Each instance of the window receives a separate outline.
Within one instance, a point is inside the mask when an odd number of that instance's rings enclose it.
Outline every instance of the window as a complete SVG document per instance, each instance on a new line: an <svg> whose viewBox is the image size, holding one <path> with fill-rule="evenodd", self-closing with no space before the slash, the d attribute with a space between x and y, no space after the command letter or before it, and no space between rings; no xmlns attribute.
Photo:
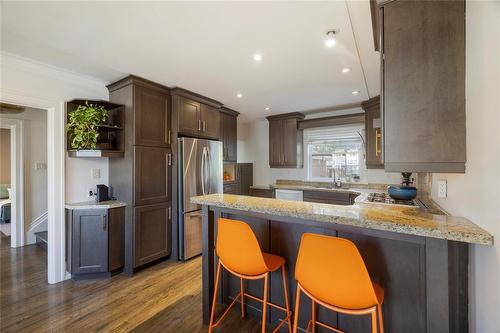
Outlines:
<svg viewBox="0 0 500 333"><path fill-rule="evenodd" d="M364 160L364 156L363 141L361 137L362 127L350 127L313 129L306 132L306 141L308 156L308 177L310 180L327 181L333 180L334 176L343 180L360 179L362 170L361 166Z"/></svg>

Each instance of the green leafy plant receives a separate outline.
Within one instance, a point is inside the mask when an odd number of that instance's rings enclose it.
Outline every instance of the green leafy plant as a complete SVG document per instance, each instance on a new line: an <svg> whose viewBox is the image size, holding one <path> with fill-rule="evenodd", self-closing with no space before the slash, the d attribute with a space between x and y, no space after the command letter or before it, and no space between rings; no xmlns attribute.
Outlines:
<svg viewBox="0 0 500 333"><path fill-rule="evenodd" d="M99 137L98 126L106 122L108 117L108 113L104 107L92 104L89 104L87 100L85 105L79 105L75 111L69 113L69 117L67 126L67 130L70 138L71 148L79 150L86 149L96 149L97 142Z"/></svg>

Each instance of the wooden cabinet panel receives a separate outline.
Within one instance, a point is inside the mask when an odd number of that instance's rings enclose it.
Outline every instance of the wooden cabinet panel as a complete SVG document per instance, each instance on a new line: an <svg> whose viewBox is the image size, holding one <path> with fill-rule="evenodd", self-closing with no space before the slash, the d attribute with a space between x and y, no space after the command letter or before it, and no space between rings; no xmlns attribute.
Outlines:
<svg viewBox="0 0 500 333"><path fill-rule="evenodd" d="M81 209L72 211L71 232L72 243L71 246L71 274L82 274L108 272L108 209Z"/></svg>
<svg viewBox="0 0 500 333"><path fill-rule="evenodd" d="M281 168L303 168L303 130L299 129L298 122L304 118L303 114L295 112L286 114L267 117L269 124L269 163L270 167Z"/></svg>
<svg viewBox="0 0 500 333"><path fill-rule="evenodd" d="M282 121L279 120L275 121L269 121L269 163L270 167L281 167L283 162L282 153L282 125L283 127Z"/></svg>
<svg viewBox="0 0 500 333"><path fill-rule="evenodd" d="M220 112L221 135L221 139L223 143L223 157L224 161L229 162L237 162L237 115L228 114L224 112Z"/></svg>
<svg viewBox="0 0 500 333"><path fill-rule="evenodd" d="M384 166L382 158L382 134L380 110L380 95L373 98L362 103L362 107L365 111L365 139L366 165L367 169L372 169L383 168Z"/></svg>
<svg viewBox="0 0 500 333"><path fill-rule="evenodd" d="M108 227L109 233L108 238L109 242L108 249L108 266L109 272L124 266L124 260L125 232L125 207L109 209Z"/></svg>
<svg viewBox="0 0 500 333"><path fill-rule="evenodd" d="M201 118L200 116L202 127L202 136L215 139L220 139L220 113L219 109L201 103Z"/></svg>
<svg viewBox="0 0 500 333"><path fill-rule="evenodd" d="M239 187L239 194L242 195L250 195L250 187L253 186L253 164L251 163L238 163L237 168L237 175Z"/></svg>
<svg viewBox="0 0 500 333"><path fill-rule="evenodd" d="M249 195L251 196L269 198L274 198L275 196L274 190L272 189L260 189L250 188L249 191Z"/></svg>
<svg viewBox="0 0 500 333"><path fill-rule="evenodd" d="M240 194L239 191L239 183L233 183L229 184L224 184L223 187L223 193L228 194Z"/></svg>
<svg viewBox="0 0 500 333"><path fill-rule="evenodd" d="M330 191L332 192L322 191L313 191L303 190L303 201L308 202L312 202L329 204L344 205L350 205L354 203L354 196L350 193L342 192L338 192Z"/></svg>
<svg viewBox="0 0 500 333"><path fill-rule="evenodd" d="M198 135L202 129L201 116L201 104L197 102L181 96L179 96L177 101L178 113L178 132L186 134Z"/></svg>
<svg viewBox="0 0 500 333"><path fill-rule="evenodd" d="M148 206L134 207L134 268L163 257L169 255L171 250L170 217L170 203L164 203L162 204L152 205Z"/></svg>
<svg viewBox="0 0 500 333"><path fill-rule="evenodd" d="M135 125L134 136L135 134L134 144L148 146L169 147L170 143L169 134L170 136L170 112L169 97L167 93L137 85L134 88L134 119Z"/></svg>
<svg viewBox="0 0 500 333"><path fill-rule="evenodd" d="M384 159L386 171L431 172L464 172L466 157L465 101L465 1L393 1L382 6L382 62L383 74L382 99L384 142Z"/></svg>
<svg viewBox="0 0 500 333"><path fill-rule="evenodd" d="M162 202L170 201L171 175L171 150L166 148L134 146L135 190L135 200L134 205L144 205Z"/></svg>

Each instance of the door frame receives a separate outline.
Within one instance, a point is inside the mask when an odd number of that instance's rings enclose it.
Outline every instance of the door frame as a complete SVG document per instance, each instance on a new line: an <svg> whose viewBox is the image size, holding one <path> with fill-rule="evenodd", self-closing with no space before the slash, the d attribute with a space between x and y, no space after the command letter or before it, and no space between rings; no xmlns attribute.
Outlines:
<svg viewBox="0 0 500 333"><path fill-rule="evenodd" d="M65 200L65 133L64 102L43 98L9 90L0 89L1 93L1 102L40 109L47 110L47 191L48 205L47 209L48 217L48 228L47 267L48 283L53 284L67 279L68 275L66 271L65 254L65 228L64 224L65 218L64 210Z"/></svg>
<svg viewBox="0 0 500 333"><path fill-rule="evenodd" d="M24 179L25 145L24 134L25 136L24 121L20 119L15 119L7 117L0 118L0 128L10 130L10 158L11 170L10 174L11 198L11 247L14 248L24 246L25 242L24 220L25 214L24 200L25 196Z"/></svg>

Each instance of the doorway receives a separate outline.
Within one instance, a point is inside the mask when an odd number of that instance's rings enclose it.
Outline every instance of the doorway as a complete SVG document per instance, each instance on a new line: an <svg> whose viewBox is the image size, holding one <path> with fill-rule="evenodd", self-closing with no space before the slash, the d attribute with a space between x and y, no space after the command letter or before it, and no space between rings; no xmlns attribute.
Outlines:
<svg viewBox="0 0 500 333"><path fill-rule="evenodd" d="M45 236L45 242L47 241L48 217L47 195L48 191L47 176L47 114L46 110L1 103L0 108L0 204L0 230L5 236L9 236L11 247L19 247L37 242L37 233Z"/></svg>

